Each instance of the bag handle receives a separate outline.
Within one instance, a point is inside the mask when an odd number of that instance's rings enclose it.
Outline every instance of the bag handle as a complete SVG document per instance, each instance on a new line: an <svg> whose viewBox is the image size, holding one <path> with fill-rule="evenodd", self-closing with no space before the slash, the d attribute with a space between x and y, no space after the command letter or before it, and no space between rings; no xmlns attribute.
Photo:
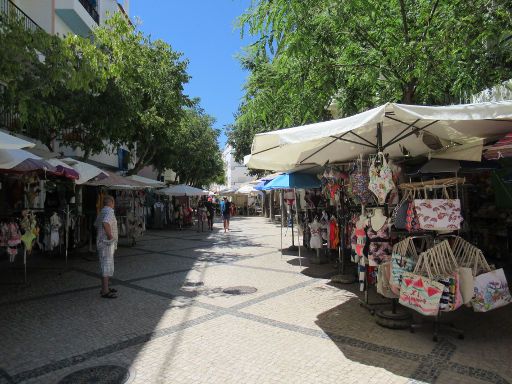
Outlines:
<svg viewBox="0 0 512 384"><path fill-rule="evenodd" d="M393 218L393 222L394 221L398 213L398 212L402 205L403 204L407 201L408 198L411 193L409 190L406 190L401 200L396 206L393 211L391 217Z"/></svg>
<svg viewBox="0 0 512 384"><path fill-rule="evenodd" d="M446 186L444 184L443 189L443 194L445 198L449 200L451 199L448 193Z"/></svg>

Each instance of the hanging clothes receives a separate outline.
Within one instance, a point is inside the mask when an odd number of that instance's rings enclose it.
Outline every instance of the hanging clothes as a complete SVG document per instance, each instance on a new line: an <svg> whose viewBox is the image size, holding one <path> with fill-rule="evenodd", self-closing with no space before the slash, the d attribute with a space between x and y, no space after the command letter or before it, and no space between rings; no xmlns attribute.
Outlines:
<svg viewBox="0 0 512 384"><path fill-rule="evenodd" d="M329 248L334 249L338 248L340 244L340 232L338 224L335 218L334 217L330 219L329 228Z"/></svg>
<svg viewBox="0 0 512 384"><path fill-rule="evenodd" d="M164 211L165 205L161 202L159 201L154 204L154 227L160 229L162 229L164 224Z"/></svg>
<svg viewBox="0 0 512 384"><path fill-rule="evenodd" d="M371 165L369 171L369 178L370 178L368 187L375 195L379 204L384 204L387 196L389 192L395 189L395 185L393 181L393 175L391 169L382 153L379 153L374 160ZM380 166L376 164L379 159L380 161Z"/></svg>
<svg viewBox="0 0 512 384"><path fill-rule="evenodd" d="M50 237L50 250L52 250L60 245L60 235L59 231L62 225L62 223L57 213L55 213L51 216L50 221L50 226L51 230Z"/></svg>
<svg viewBox="0 0 512 384"><path fill-rule="evenodd" d="M386 261L390 261L392 252L392 248L389 227L389 220L386 220L382 226L382 227L376 230L372 227L371 219L370 217L368 226L366 232L369 241L368 254L368 260L370 266L377 266Z"/></svg>
<svg viewBox="0 0 512 384"><path fill-rule="evenodd" d="M322 238L321 232L323 226L316 220L312 222L314 223L309 224L310 231L311 235L310 242L310 248L317 249L322 248L323 243Z"/></svg>

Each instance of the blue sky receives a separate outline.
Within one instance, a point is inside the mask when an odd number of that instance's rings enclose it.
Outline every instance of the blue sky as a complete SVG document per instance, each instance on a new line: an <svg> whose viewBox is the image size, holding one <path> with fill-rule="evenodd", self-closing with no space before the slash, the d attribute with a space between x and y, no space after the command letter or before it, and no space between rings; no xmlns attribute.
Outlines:
<svg viewBox="0 0 512 384"><path fill-rule="evenodd" d="M243 93L242 88L248 73L241 69L235 56L242 51L242 47L249 44L250 40L246 38L242 41L240 35L240 30L235 27L236 19L250 6L250 0L130 0L130 17L140 17L142 23L141 30L155 39L159 38L170 44L174 50L182 52L189 61L188 73L193 77L184 89L190 97L199 97L206 112L217 119L216 128L221 128L233 122L233 115L236 111ZM223 133L220 140L221 148L224 146L226 139Z"/></svg>

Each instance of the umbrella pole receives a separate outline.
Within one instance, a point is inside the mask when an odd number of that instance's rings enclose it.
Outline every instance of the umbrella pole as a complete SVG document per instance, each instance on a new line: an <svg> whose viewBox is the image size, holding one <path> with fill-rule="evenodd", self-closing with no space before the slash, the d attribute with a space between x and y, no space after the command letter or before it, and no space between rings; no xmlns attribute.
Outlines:
<svg viewBox="0 0 512 384"><path fill-rule="evenodd" d="M280 249L281 253L281 260L283 256L283 220L281 220L280 235L281 245Z"/></svg>
<svg viewBox="0 0 512 384"><path fill-rule="evenodd" d="M299 218L297 200L297 195L295 187L294 190L294 200L296 212L297 224L299 227ZM297 228L298 243L299 261L299 265L302 266L301 261L301 256L300 237L299 228ZM293 223L293 215L292 217L292 225Z"/></svg>
<svg viewBox="0 0 512 384"><path fill-rule="evenodd" d="M297 251L297 247L294 242L295 235L294 230L294 223L293 210L291 205L290 208L290 214L291 222L292 240L292 244L288 249L291 251ZM299 253L300 251L300 246L299 248Z"/></svg>

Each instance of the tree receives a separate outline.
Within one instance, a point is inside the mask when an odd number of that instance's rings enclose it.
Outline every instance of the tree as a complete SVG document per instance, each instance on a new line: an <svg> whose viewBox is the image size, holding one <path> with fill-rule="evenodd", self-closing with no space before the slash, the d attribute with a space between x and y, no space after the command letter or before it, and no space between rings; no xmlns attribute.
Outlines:
<svg viewBox="0 0 512 384"><path fill-rule="evenodd" d="M196 100L195 106L184 111L184 115L171 148L167 149L163 148L160 153L156 161L155 166L160 169L172 163L172 168L179 178L181 183L185 183L199 187L206 187L213 183L218 183L224 181L224 168L221 153L217 142L220 132L213 127L215 119L204 112L198 105Z"/></svg>
<svg viewBox="0 0 512 384"><path fill-rule="evenodd" d="M250 144L255 133L328 119L327 107L333 101L342 115L350 115L386 102L442 105L460 101L462 94L470 94L512 77L512 21L510 1L460 0L449 1L433 0L394 0L386 2L374 0L259 0L239 19L242 29L260 38L249 48L241 59L242 65L251 72L245 87L245 96L237 114L235 123L229 132L229 139L234 148L237 159L250 152Z"/></svg>
<svg viewBox="0 0 512 384"><path fill-rule="evenodd" d="M117 116L107 124L109 142L114 146L126 145L135 156L136 161L129 173L136 173L145 166L159 162L159 155L164 147L168 149L178 131L183 114L183 108L191 105L191 101L183 92L183 85L190 79L186 72L187 60L181 60L182 54L174 51L170 45L161 40L154 41L132 26L123 15L117 14L108 19L106 26L95 29L94 36L96 46L109 57L109 68L112 77L109 86L110 99L116 107L116 101L120 100Z"/></svg>
<svg viewBox="0 0 512 384"><path fill-rule="evenodd" d="M81 93L94 94L103 90L106 85L106 64L103 57L89 41L84 40L82 44L77 44L72 37L64 39L50 35L40 29L26 29L21 19L8 14L0 14L0 40L2 48L0 52L0 79L3 85L2 99L0 106L0 115L8 115L15 116L7 128L14 131L20 131L45 143L51 148L53 140L62 137L61 127L68 117L62 99L67 100L67 96Z"/></svg>

